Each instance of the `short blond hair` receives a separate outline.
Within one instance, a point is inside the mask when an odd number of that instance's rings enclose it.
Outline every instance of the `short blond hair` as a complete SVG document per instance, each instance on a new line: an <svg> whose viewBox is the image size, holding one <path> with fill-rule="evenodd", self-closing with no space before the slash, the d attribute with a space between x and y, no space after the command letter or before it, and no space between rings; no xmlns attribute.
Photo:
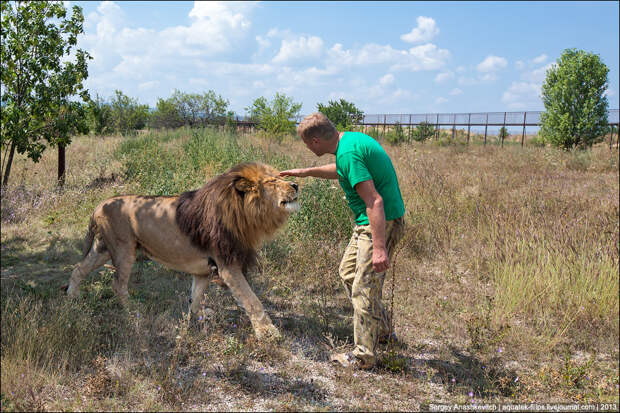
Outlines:
<svg viewBox="0 0 620 413"><path fill-rule="evenodd" d="M307 140L313 138L318 138L324 140L330 140L337 136L338 132L332 122L321 112L317 112L309 115L304 118L297 127L297 131L303 140Z"/></svg>

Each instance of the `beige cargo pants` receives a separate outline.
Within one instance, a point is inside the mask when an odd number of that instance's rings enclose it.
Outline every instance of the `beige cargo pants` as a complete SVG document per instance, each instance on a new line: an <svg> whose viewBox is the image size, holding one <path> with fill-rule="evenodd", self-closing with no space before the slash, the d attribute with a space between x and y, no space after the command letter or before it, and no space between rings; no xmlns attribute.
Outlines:
<svg viewBox="0 0 620 413"><path fill-rule="evenodd" d="M373 245L370 225L356 225L341 262L339 272L343 284L354 309L354 342L355 346L353 353L365 366L373 366L376 360L375 350L380 337L390 333L390 323L388 314L382 302L382 292L385 273L374 273L372 262ZM404 234L405 225L404 217L386 222L386 246L390 261L396 245Z"/></svg>

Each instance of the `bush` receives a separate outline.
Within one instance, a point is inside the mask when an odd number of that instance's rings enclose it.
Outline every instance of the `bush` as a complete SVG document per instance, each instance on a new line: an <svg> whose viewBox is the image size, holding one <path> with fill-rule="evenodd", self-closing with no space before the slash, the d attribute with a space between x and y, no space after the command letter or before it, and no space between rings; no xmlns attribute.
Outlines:
<svg viewBox="0 0 620 413"><path fill-rule="evenodd" d="M435 135L435 129L434 125L428 122L422 122L413 130L413 139L419 142L423 142L428 139Z"/></svg>
<svg viewBox="0 0 620 413"><path fill-rule="evenodd" d="M112 109L110 104L105 102L98 94L95 99L89 101L86 107L87 117L87 121L90 131L97 135L104 135L113 132L114 128L112 121Z"/></svg>
<svg viewBox="0 0 620 413"><path fill-rule="evenodd" d="M269 103L265 97L258 97L250 107L244 109L249 112L250 119L259 123L258 128L270 134L275 138L279 140L286 134L294 134L296 122L295 118L299 115L302 105L301 103L295 103L292 98L280 93L276 93L274 99Z"/></svg>
<svg viewBox="0 0 620 413"><path fill-rule="evenodd" d="M609 70L598 55L575 49L566 49L562 54L555 65L548 70L542 88L542 95L545 111L541 115L541 133L549 143L557 147L568 149L575 147L583 148L590 147L595 143L600 142L608 129L607 116L608 102L605 92L608 86L607 78Z"/></svg>
<svg viewBox="0 0 620 413"><path fill-rule="evenodd" d="M157 103L156 110L152 113L149 125L153 128L176 128L182 126L184 122L175 104L169 99L163 99L159 98Z"/></svg>
<svg viewBox="0 0 620 413"><path fill-rule="evenodd" d="M328 105L318 104L318 111L326 115L339 131L347 130L346 131L352 130L353 125L360 122L363 118L363 111L359 110L354 104L343 99L341 99L337 102L329 100Z"/></svg>
<svg viewBox="0 0 620 413"><path fill-rule="evenodd" d="M385 138L386 138L387 142L393 145L397 145L408 141L408 138L399 122L396 122L391 130L388 131Z"/></svg>
<svg viewBox="0 0 620 413"><path fill-rule="evenodd" d="M139 104L138 100L124 95L122 91L118 90L115 90L115 95L112 99L111 105L112 115L112 123L115 131L119 132L122 134L127 134L144 128L149 118L149 110L148 105Z"/></svg>
<svg viewBox="0 0 620 413"><path fill-rule="evenodd" d="M544 138L542 136L538 135L528 141L526 141L526 144L529 145L537 147L544 147L546 146L546 142Z"/></svg>
<svg viewBox="0 0 620 413"><path fill-rule="evenodd" d="M300 210L289 218L289 229L291 237L296 240L323 240L346 239L350 236L350 232L353 224L352 215L343 197L343 193L336 182L323 179L311 179L303 188L303 197Z"/></svg>
<svg viewBox="0 0 620 413"><path fill-rule="evenodd" d="M506 128L502 126L499 131L498 136L498 141L502 142L508 139L510 135L509 134Z"/></svg>

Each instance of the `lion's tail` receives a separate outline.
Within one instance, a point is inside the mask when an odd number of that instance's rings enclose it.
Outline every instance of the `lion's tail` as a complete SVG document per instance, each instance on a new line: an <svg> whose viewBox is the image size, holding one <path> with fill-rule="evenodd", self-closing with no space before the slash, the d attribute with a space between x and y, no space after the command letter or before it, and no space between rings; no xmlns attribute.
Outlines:
<svg viewBox="0 0 620 413"><path fill-rule="evenodd" d="M93 245L94 236L95 236L96 223L93 216L91 215L87 234L86 235L84 240L83 255L82 259L83 259L87 256L91 249Z"/></svg>

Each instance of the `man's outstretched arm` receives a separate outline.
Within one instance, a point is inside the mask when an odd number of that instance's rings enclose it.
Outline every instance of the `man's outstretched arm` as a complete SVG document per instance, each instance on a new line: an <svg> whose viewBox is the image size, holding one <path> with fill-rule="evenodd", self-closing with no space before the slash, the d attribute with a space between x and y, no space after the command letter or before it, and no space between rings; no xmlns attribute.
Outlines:
<svg viewBox="0 0 620 413"><path fill-rule="evenodd" d="M326 179L338 179L338 176L335 162L330 164L324 165L316 167L293 169L279 172L279 176L309 177L314 177Z"/></svg>

